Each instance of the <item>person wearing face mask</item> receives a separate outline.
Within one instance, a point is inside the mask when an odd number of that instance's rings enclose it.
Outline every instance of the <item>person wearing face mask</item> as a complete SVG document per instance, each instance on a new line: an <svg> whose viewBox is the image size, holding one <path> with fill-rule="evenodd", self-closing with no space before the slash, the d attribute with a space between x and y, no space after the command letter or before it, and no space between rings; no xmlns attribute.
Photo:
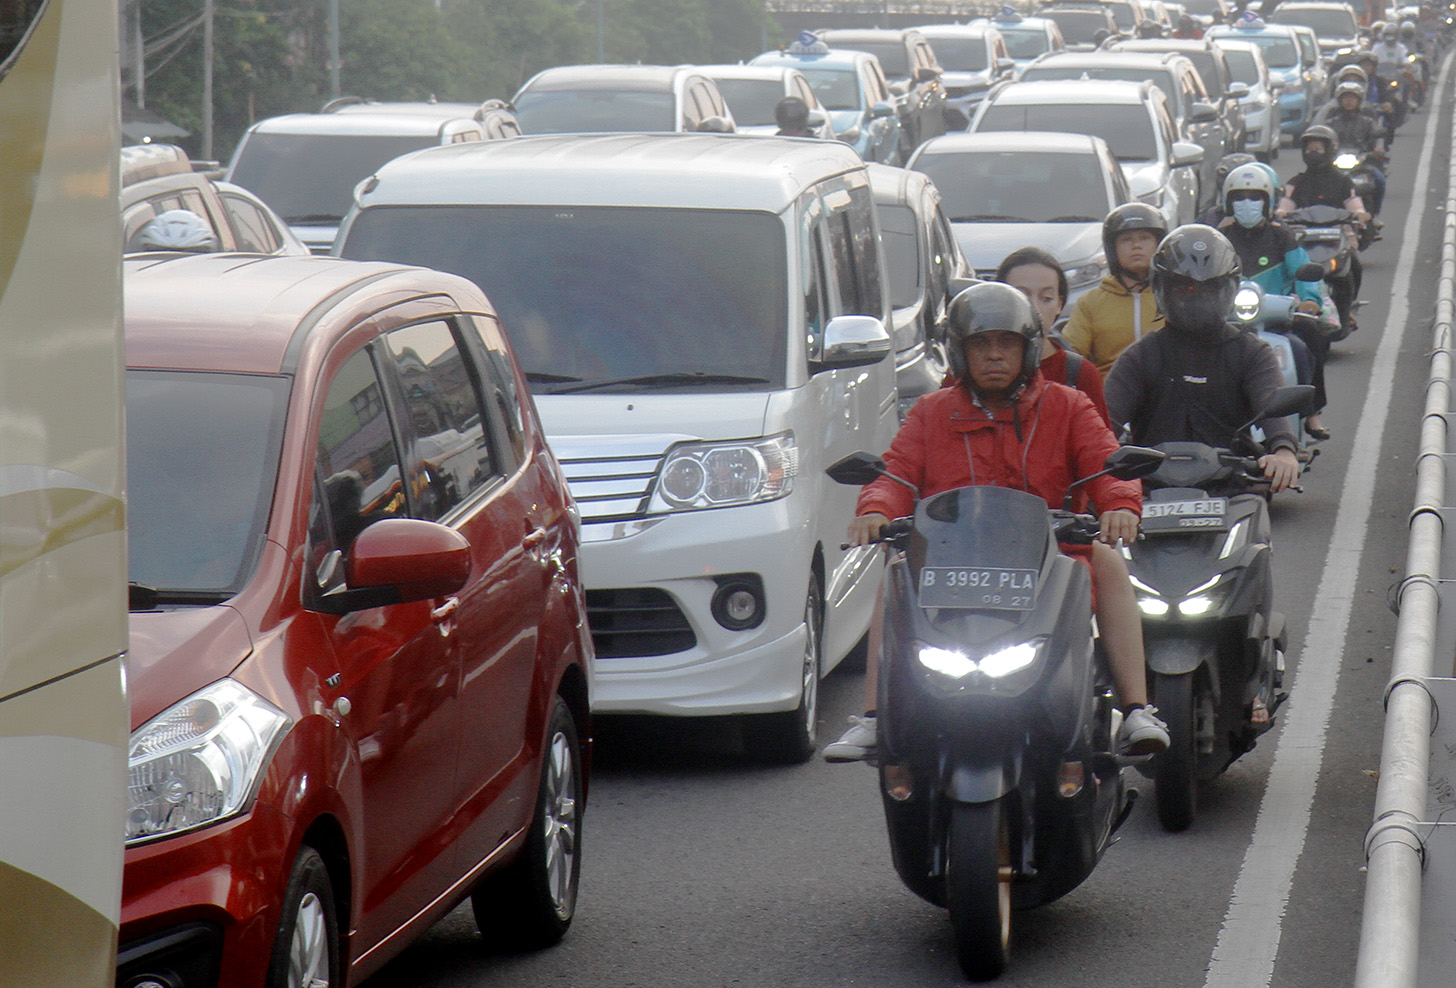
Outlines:
<svg viewBox="0 0 1456 988"><path fill-rule="evenodd" d="M1145 337L1124 351L1106 380L1108 404L1114 423L1127 428L1127 441L1148 446L1186 440L1231 449L1241 426L1251 420L1284 382L1276 354L1263 340L1228 323L1228 318L1243 272L1238 254L1223 233L1203 224L1189 224L1174 229L1159 245L1151 269L1151 287L1168 322L1165 330ZM1294 435L1284 418L1260 420L1267 452L1257 460L1274 493L1294 484L1300 472Z"/></svg>
<svg viewBox="0 0 1456 988"><path fill-rule="evenodd" d="M1298 296L1300 311L1317 316L1321 313L1324 301L1321 281L1298 281L1295 273L1311 259L1291 229L1271 217L1271 204L1277 190L1267 171L1259 165L1244 165L1230 172L1221 191L1228 217L1218 225L1239 256L1243 278L1254 281L1270 294ZM1305 428L1310 437L1321 440L1329 438L1318 411L1326 404L1324 367L1330 343L1321 326L1306 320L1295 320L1290 330L1297 361L1309 367L1308 375L1301 374L1300 383L1311 383L1316 389L1316 411L1306 417Z"/></svg>
<svg viewBox="0 0 1456 988"><path fill-rule="evenodd" d="M1163 319L1148 288L1149 267L1158 243L1167 232L1167 224L1159 210L1140 201L1117 206L1106 216L1102 231L1103 246L1110 273L1095 287L1081 296L1073 307L1064 335L1071 348L1094 362L1105 378L1120 353L1131 344L1162 327Z"/></svg>

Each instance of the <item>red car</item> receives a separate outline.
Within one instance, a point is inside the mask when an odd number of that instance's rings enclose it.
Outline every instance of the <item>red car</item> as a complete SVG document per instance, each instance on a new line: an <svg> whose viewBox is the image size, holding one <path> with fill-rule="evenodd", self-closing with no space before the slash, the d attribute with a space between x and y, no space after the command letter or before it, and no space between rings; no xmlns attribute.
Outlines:
<svg viewBox="0 0 1456 988"><path fill-rule="evenodd" d="M366 977L469 895L486 938L544 947L563 936L576 908L581 814L587 789L592 651L577 572L578 519L504 335L485 296L463 279L417 268L312 257L152 254L126 261L128 515L131 589L129 802L117 986L348 986Z"/></svg>

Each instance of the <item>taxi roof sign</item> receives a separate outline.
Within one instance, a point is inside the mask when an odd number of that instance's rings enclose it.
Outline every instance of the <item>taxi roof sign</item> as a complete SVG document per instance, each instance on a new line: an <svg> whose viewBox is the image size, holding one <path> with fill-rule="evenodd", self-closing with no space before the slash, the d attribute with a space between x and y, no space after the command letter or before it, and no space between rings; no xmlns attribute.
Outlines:
<svg viewBox="0 0 1456 988"><path fill-rule="evenodd" d="M813 32L805 30L800 32L795 41L786 49L789 54L809 54L818 55L827 54L830 50L827 44Z"/></svg>
<svg viewBox="0 0 1456 988"><path fill-rule="evenodd" d="M1016 23L1022 20L1021 15L1012 7L1008 5L1002 5L994 18L995 22L1008 23Z"/></svg>

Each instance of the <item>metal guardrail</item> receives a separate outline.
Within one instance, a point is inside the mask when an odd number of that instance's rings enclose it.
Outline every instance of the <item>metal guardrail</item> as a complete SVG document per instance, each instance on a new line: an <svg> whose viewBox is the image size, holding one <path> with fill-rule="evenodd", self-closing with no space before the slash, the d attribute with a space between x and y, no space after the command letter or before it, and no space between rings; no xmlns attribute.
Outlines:
<svg viewBox="0 0 1456 988"><path fill-rule="evenodd" d="M1456 493L1456 449L1451 448L1456 411L1453 401L1453 317L1456 313L1456 143L1453 139L1446 198L1443 242L1425 410L1421 424L1414 504L1410 517L1405 577L1398 588L1399 617L1393 649L1392 674L1385 696L1386 716L1373 822L1365 841L1367 872L1361 935L1355 978L1355 988L1432 988L1451 985L1456 958L1456 825L1442 818L1456 807L1456 678L1451 678L1456 650L1456 580L1440 577L1443 570L1456 575L1456 524L1446 526L1446 517L1456 518L1456 507L1447 503L1448 489ZM1448 725L1439 723L1442 708L1448 713Z"/></svg>

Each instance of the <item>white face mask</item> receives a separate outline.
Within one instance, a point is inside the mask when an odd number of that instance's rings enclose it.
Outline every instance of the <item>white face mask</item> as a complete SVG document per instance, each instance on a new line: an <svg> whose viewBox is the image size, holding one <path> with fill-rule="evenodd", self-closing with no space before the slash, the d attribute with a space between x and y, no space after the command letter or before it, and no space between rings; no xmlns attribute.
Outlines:
<svg viewBox="0 0 1456 988"><path fill-rule="evenodd" d="M1245 228L1251 228L1257 226L1264 218L1264 204L1258 201L1245 199L1236 201L1232 204L1232 212L1234 220Z"/></svg>

